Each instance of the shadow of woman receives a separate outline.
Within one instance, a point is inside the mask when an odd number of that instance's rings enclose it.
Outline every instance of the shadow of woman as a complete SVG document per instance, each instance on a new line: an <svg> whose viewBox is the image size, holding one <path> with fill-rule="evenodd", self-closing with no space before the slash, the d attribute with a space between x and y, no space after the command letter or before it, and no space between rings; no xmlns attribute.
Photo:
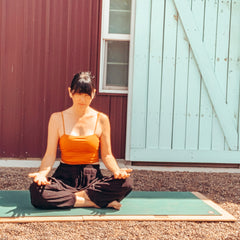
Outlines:
<svg viewBox="0 0 240 240"><path fill-rule="evenodd" d="M30 195L29 191L11 191L8 190L4 191L0 191L0 217L15 217L36 216L46 215L57 210L46 210L38 209L32 206L30 199ZM64 209L64 211L69 211L69 209Z"/></svg>
<svg viewBox="0 0 240 240"><path fill-rule="evenodd" d="M31 204L30 199L29 192L27 191L9 191L5 190L7 191L0 191L0 216L3 217L23 217L32 213L34 209Z"/></svg>
<svg viewBox="0 0 240 240"><path fill-rule="evenodd" d="M113 213L117 211L117 210L109 208L108 209L86 208L85 207L83 211L82 212L80 208L60 209L38 209L32 206L30 199L30 195L29 191L15 191L4 190L0 191L0 217L15 217L38 216L43 216L52 215L56 216L63 215L67 216L72 215L105 215L109 213Z"/></svg>

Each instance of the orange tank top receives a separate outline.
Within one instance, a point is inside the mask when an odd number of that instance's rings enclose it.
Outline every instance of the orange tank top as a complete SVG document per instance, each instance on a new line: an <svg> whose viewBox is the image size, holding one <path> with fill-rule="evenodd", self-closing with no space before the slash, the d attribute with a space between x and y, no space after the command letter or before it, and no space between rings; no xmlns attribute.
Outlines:
<svg viewBox="0 0 240 240"><path fill-rule="evenodd" d="M73 136L65 134L65 127L63 113L61 113L62 115L64 134L60 137L59 142L59 144L61 152L61 158L62 162L68 164L73 165L86 164L90 164L97 163L99 160L99 138L95 133L98 121L99 115L99 113L98 113L95 127L94 132L94 134L86 136Z"/></svg>

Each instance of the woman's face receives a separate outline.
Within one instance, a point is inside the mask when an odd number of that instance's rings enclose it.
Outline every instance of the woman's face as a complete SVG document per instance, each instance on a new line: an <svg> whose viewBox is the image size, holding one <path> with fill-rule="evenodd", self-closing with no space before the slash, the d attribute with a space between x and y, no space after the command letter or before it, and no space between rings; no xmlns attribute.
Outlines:
<svg viewBox="0 0 240 240"><path fill-rule="evenodd" d="M89 106L91 103L94 96L95 92L93 92L92 96L87 95L89 94L81 93L76 93L72 94L71 91L71 89L69 89L69 95L71 99L72 97L73 105L85 108Z"/></svg>

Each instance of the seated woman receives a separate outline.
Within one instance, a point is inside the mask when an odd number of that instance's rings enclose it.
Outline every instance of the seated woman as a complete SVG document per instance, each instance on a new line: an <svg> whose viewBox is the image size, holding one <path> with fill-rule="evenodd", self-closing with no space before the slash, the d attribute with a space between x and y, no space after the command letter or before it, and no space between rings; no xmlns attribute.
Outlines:
<svg viewBox="0 0 240 240"><path fill-rule="evenodd" d="M30 173L29 177L33 178L33 182L30 187L31 200L33 207L46 209L57 208L88 207L104 208L109 207L119 210L121 206L120 201L130 193L132 189L132 182L130 176L131 169L120 169L111 151L110 132L110 125L108 116L93 109L90 105L96 91L93 86L91 74L88 72L80 72L75 75L72 81L71 86L68 90L73 103L71 107L63 111L52 114L49 121L47 149L41 163L40 170L34 173ZM47 177L55 161L58 143L61 151L61 162L52 177ZM106 167L114 174L110 177L103 176L99 167L99 144L101 148L101 158Z"/></svg>

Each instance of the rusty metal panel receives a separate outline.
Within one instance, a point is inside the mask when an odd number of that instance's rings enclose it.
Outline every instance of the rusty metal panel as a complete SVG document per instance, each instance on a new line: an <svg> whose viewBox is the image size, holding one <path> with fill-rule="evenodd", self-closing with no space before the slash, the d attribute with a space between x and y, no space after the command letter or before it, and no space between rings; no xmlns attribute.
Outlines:
<svg viewBox="0 0 240 240"><path fill-rule="evenodd" d="M110 106L110 114L109 114L111 125L111 135L114 140L112 144L112 150L114 155L118 158L124 158L124 155L123 157L118 153L124 153L125 151L126 128L127 108L127 97L119 96L113 96L111 97Z"/></svg>
<svg viewBox="0 0 240 240"><path fill-rule="evenodd" d="M21 158L42 157L46 149L48 119L51 113L62 110L71 105L67 90L73 76L78 70L91 70L98 82L100 28L101 24L101 0L0 0L0 125L0 157L14 157ZM126 118L125 114L126 108L126 97L121 97L116 101L114 97L98 95L92 106L110 115L113 132L112 139L115 157L124 157L125 131ZM119 119L123 119L121 123L114 123ZM121 125L121 131L114 127ZM122 105L119 111L118 104Z"/></svg>

